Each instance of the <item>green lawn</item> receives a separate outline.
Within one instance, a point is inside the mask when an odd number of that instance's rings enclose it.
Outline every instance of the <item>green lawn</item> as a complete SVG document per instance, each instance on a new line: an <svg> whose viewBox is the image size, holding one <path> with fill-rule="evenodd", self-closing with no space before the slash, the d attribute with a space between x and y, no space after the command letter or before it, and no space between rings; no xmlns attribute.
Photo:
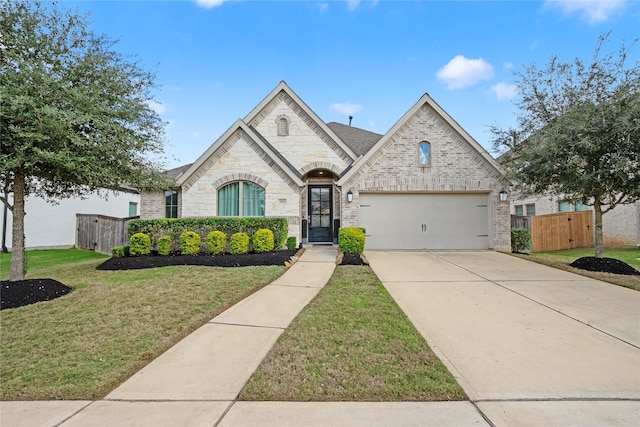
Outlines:
<svg viewBox="0 0 640 427"><path fill-rule="evenodd" d="M222 268L187 266L113 272L94 270L106 257L86 251L70 250L28 251L28 277L52 278L76 289L72 292L56 300L0 311L1 334L0 339L0 400L93 399L102 397L175 343L225 309L272 281L284 272L285 266ZM0 258L3 279L8 276L8 256L3 254Z"/></svg>
<svg viewBox="0 0 640 427"><path fill-rule="evenodd" d="M396 304L370 268L362 266L338 266L329 282L313 301L302 311L284 332L242 391L239 398L244 400L323 401L405 401L464 400L467 396L443 364L433 353L424 339Z"/></svg>
<svg viewBox="0 0 640 427"><path fill-rule="evenodd" d="M557 268L569 271L615 284L637 290L640 290L640 276L629 276L591 272L570 267L569 264L579 258L587 256L594 256L594 252L593 248L578 248L566 250L547 252L532 253L528 255L515 255L531 261L537 262ZM604 257L612 258L620 260L640 270L640 248L605 248L603 254Z"/></svg>

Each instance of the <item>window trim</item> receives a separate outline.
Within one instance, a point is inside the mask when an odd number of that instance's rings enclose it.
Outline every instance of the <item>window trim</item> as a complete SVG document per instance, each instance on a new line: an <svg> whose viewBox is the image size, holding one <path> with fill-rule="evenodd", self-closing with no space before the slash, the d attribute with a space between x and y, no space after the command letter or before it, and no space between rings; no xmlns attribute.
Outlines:
<svg viewBox="0 0 640 427"><path fill-rule="evenodd" d="M174 190L165 190L164 194L165 204L165 218L178 218L179 205L179 201L178 192ZM171 203L174 202L173 198L175 197L175 203ZM174 214L175 212L175 216L171 216ZM168 198L171 197L171 200Z"/></svg>
<svg viewBox="0 0 640 427"><path fill-rule="evenodd" d="M418 166L423 168L430 167L431 167L431 162L432 154L431 143L427 141L421 141L417 144L418 152L418 156L417 160ZM421 159L423 152L422 148L423 144L425 144L427 148L427 161L422 163Z"/></svg>
<svg viewBox="0 0 640 427"><path fill-rule="evenodd" d="M257 218L266 216L266 189L262 186L250 180L237 180L233 181L227 182L216 189L216 211L218 217L252 217ZM262 205L261 207L262 215L244 215L244 189L245 185L252 185L262 190ZM220 191L233 184L238 184L238 193L236 199L238 204L237 209L238 215L224 215L220 214Z"/></svg>

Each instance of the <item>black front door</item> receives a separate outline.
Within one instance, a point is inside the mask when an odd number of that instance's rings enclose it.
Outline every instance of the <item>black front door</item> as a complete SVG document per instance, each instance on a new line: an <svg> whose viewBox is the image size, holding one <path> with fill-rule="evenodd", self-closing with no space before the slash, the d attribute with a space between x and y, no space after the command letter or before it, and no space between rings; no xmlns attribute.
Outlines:
<svg viewBox="0 0 640 427"><path fill-rule="evenodd" d="M309 216L309 242L332 242L332 220L333 216L332 211L332 186L309 186L309 204L308 208Z"/></svg>

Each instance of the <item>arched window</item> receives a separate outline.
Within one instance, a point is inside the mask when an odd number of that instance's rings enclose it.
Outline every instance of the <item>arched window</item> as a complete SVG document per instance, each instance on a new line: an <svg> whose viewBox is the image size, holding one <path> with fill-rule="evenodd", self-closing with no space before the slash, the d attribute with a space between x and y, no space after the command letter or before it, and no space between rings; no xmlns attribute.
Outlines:
<svg viewBox="0 0 640 427"><path fill-rule="evenodd" d="M277 135L280 136L288 136L289 134L289 123L287 119L288 118L282 117L278 119L277 124Z"/></svg>
<svg viewBox="0 0 640 427"><path fill-rule="evenodd" d="M431 154L430 151L430 143L426 142L420 142L419 145L419 160L418 162L420 166L426 166L430 165Z"/></svg>
<svg viewBox="0 0 640 427"><path fill-rule="evenodd" d="M265 212L265 192L263 188L254 183L245 181L229 183L218 190L218 216L264 216Z"/></svg>

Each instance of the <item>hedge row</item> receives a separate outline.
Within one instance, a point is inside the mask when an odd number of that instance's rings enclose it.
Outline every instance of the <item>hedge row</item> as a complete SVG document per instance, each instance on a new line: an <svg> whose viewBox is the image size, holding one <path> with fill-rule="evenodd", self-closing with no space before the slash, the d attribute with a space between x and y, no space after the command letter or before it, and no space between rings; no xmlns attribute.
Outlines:
<svg viewBox="0 0 640 427"><path fill-rule="evenodd" d="M285 244L288 234L288 225L285 218L266 218L262 217L236 218L208 217L210 218L177 218L155 219L142 219L127 221L127 232L129 237L137 233L145 233L151 238L151 248L157 248L160 237L167 236L171 237L171 251L178 251L180 247L180 235L186 231L193 231L200 235L201 241L205 242L208 234L212 231L218 230L231 237L234 233L244 232L251 238L258 229L268 229L273 232L274 240L274 249L281 250Z"/></svg>

